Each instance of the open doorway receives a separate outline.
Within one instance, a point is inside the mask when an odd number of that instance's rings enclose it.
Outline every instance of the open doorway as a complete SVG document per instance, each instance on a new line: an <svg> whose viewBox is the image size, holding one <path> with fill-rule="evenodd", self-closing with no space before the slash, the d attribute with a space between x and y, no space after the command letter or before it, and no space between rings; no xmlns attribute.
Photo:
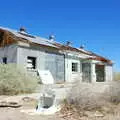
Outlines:
<svg viewBox="0 0 120 120"><path fill-rule="evenodd" d="M100 65L96 64L96 82L104 82L105 80L105 66L104 65Z"/></svg>
<svg viewBox="0 0 120 120"><path fill-rule="evenodd" d="M89 63L82 63L82 81L85 82L90 83L91 81L91 64Z"/></svg>

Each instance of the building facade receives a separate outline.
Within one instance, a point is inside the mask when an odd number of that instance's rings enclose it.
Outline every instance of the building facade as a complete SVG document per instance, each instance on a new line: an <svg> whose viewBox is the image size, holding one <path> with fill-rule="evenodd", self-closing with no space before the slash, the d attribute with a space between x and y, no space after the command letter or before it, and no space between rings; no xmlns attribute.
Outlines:
<svg viewBox="0 0 120 120"><path fill-rule="evenodd" d="M36 36L33 36L29 34L22 28L18 31L13 30L6 28L2 28L1 26L0 31L0 63L4 63L5 64L10 63L14 63L16 64L24 67L29 71L34 72L32 73L37 73L37 70L49 70L52 75L54 79L54 83L62 83L66 82L67 83L71 83L77 81L92 83L101 82L108 82L112 81L113 73L112 69L113 65L111 61L101 56L97 55L94 53L87 51L82 48L75 48L69 45L65 45L58 43L54 40L54 36L50 36L50 39L47 39Z"/></svg>

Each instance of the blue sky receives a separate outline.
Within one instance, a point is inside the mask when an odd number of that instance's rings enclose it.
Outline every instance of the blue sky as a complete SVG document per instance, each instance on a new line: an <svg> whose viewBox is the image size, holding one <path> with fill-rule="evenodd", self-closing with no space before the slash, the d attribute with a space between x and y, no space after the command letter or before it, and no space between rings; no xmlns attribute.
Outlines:
<svg viewBox="0 0 120 120"><path fill-rule="evenodd" d="M110 59L114 61L115 63L115 67L113 68L117 71L120 71L120 52L119 54L120 48L120 1L118 0L64 0L12 0L8 0L4 1L1 1L0 10L0 25L6 27L12 28L14 29L18 29L22 26L24 26L27 30L30 33L44 37L48 37L50 33L56 36L56 41L62 42L63 43L66 41L71 41L73 44L73 46L78 47L82 44L84 44L86 49L93 51Z"/></svg>

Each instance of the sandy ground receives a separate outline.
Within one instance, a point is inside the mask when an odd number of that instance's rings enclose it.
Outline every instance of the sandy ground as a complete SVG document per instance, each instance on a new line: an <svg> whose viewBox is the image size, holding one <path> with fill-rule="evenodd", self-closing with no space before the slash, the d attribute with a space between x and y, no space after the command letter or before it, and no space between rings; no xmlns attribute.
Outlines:
<svg viewBox="0 0 120 120"><path fill-rule="evenodd" d="M20 110L21 109L7 108L0 108L0 120L63 120L61 119L55 115L49 116L35 115L29 115L25 113L21 113Z"/></svg>
<svg viewBox="0 0 120 120"><path fill-rule="evenodd" d="M75 118L72 118L71 114L71 110L69 113L68 109L65 113L66 113L68 114L68 117L62 117L65 116L59 112L53 115L45 116L47 115L37 115L39 114L30 115L30 113L26 113L26 111L32 110L33 109L35 110L37 103L37 99L39 96L39 94L29 94L31 95L27 95L11 96L0 96L0 102L4 101L11 102L16 102L21 104L22 106L18 108L4 107L0 107L0 120L120 120L120 104L118 105L112 105L107 108L106 107L104 108L106 112L105 116L101 118L97 117L96 119L95 114L95 112L90 111L86 111L86 115L88 115L89 116L84 116L79 119L77 115L73 113L75 116ZM112 114L110 111L108 114L109 109L112 110ZM25 112L21 112L21 111L25 111ZM66 114L65 115L66 116Z"/></svg>
<svg viewBox="0 0 120 120"><path fill-rule="evenodd" d="M21 108L16 108L18 109L14 108L0 108L0 120L63 120L56 115L49 116L35 115L29 115L25 113L22 113L20 112Z"/></svg>

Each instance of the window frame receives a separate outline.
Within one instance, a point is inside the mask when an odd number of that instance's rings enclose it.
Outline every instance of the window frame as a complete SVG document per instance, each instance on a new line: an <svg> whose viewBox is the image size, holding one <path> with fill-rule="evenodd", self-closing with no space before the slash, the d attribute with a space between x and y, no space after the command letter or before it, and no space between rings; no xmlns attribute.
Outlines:
<svg viewBox="0 0 120 120"><path fill-rule="evenodd" d="M37 67L37 57L29 56L27 56L27 69L30 70L35 70ZM28 64L30 64L34 67L28 67ZM29 61L30 59L31 61L32 62Z"/></svg>
<svg viewBox="0 0 120 120"><path fill-rule="evenodd" d="M72 72L78 72L78 63L76 62L72 62Z"/></svg>

